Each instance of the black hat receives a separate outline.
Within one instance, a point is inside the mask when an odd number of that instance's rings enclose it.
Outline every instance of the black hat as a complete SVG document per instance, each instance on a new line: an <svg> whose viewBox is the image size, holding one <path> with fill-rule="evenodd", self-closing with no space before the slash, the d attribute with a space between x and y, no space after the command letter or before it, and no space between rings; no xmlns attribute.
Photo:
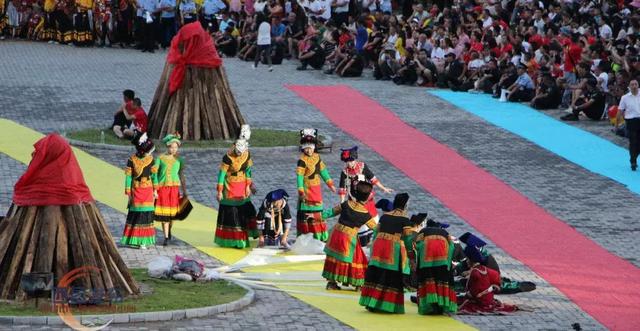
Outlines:
<svg viewBox="0 0 640 331"><path fill-rule="evenodd" d="M376 208L380 209L385 212L388 212L393 210L393 204L390 200L386 199L380 199L375 205Z"/></svg>
<svg viewBox="0 0 640 331"><path fill-rule="evenodd" d="M459 240L464 243L468 246L472 246L477 247L479 248L487 245L487 243L478 237L469 232L466 232L466 233L459 237Z"/></svg>
<svg viewBox="0 0 640 331"><path fill-rule="evenodd" d="M412 215L410 219L410 221L413 225L417 225L423 223L426 218L427 218L428 214L426 213L417 213L419 214Z"/></svg>
<svg viewBox="0 0 640 331"><path fill-rule="evenodd" d="M450 57L450 56L454 58L456 57L455 53L451 52L448 53L444 56L446 57Z"/></svg>
<svg viewBox="0 0 640 331"><path fill-rule="evenodd" d="M134 133L134 137L132 140L132 144L135 145L136 149L139 154L147 154L153 152L154 148L154 145L152 141L147 135L145 132L141 132L136 130Z"/></svg>
<svg viewBox="0 0 640 331"><path fill-rule="evenodd" d="M449 227L449 224L445 223L438 222L432 219L428 219L427 222L426 226L429 227L441 228L444 229Z"/></svg>
<svg viewBox="0 0 640 331"><path fill-rule="evenodd" d="M465 255L470 261L478 263L484 263L485 259L479 249L474 246L468 245L467 245L464 250Z"/></svg>
<svg viewBox="0 0 640 331"><path fill-rule="evenodd" d="M357 159L358 157L358 148L359 147L355 146L349 149L341 149L341 160L344 162L353 161Z"/></svg>
<svg viewBox="0 0 640 331"><path fill-rule="evenodd" d="M400 193L395 196L393 203L394 209L405 209L408 201L409 197L408 193Z"/></svg>
<svg viewBox="0 0 640 331"><path fill-rule="evenodd" d="M355 188L352 189L352 195L357 201L362 202L366 202L369 198L372 191L373 186L370 183L361 181L356 184Z"/></svg>

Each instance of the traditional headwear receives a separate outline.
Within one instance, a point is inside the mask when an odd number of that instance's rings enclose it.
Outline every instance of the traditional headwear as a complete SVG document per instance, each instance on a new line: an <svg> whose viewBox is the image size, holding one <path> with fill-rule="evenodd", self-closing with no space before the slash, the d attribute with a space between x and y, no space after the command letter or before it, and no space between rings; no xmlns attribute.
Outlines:
<svg viewBox="0 0 640 331"><path fill-rule="evenodd" d="M241 126L241 128L239 138L239 139L250 140L251 134L250 126L247 124L245 124Z"/></svg>
<svg viewBox="0 0 640 331"><path fill-rule="evenodd" d="M376 208L380 209L385 212L388 212L393 210L393 204L390 200L386 199L380 199L375 205Z"/></svg>
<svg viewBox="0 0 640 331"><path fill-rule="evenodd" d="M344 162L353 161L357 159L358 157L358 148L359 147L355 146L349 149L341 149L341 160Z"/></svg>
<svg viewBox="0 0 640 331"><path fill-rule="evenodd" d="M368 200L371 193L373 187L370 183L366 182L358 182L355 187L355 189L352 189L352 195L357 201L361 202L365 202Z"/></svg>
<svg viewBox="0 0 640 331"><path fill-rule="evenodd" d="M483 247L487 245L487 243L478 237L469 232L465 232L461 237L460 235L459 240L464 243L468 246L471 246L479 248Z"/></svg>
<svg viewBox="0 0 640 331"><path fill-rule="evenodd" d="M405 209L409 199L409 197L408 193L400 193L395 196L393 203L394 209Z"/></svg>
<svg viewBox="0 0 640 331"><path fill-rule="evenodd" d="M410 219L411 223L414 225L418 225L423 223L427 217L429 215L426 213L417 213L419 214L412 215Z"/></svg>
<svg viewBox="0 0 640 331"><path fill-rule="evenodd" d="M470 261L478 263L484 263L485 259L485 258L481 253L479 249L474 246L470 245L467 245L464 250L465 255Z"/></svg>
<svg viewBox="0 0 640 331"><path fill-rule="evenodd" d="M167 146L168 146L175 142L176 143L180 146L181 145L181 141L180 140L181 136L177 132L175 133L166 135L162 140L163 143Z"/></svg>
<svg viewBox="0 0 640 331"><path fill-rule="evenodd" d="M273 202L282 199L287 199L289 196L285 190L283 189L278 189L268 193L265 198L268 202Z"/></svg>
<svg viewBox="0 0 640 331"><path fill-rule="evenodd" d="M445 223L438 222L432 219L428 219L427 222L426 226L428 227L432 227L445 229L449 227L449 224Z"/></svg>
<svg viewBox="0 0 640 331"><path fill-rule="evenodd" d="M300 130L301 139L300 141L301 149L310 148L311 148L315 149L317 144L317 129L308 128Z"/></svg>
<svg viewBox="0 0 640 331"><path fill-rule="evenodd" d="M147 154L152 153L155 148L153 143L151 139L150 140L145 132L135 131L134 136L132 140L132 145L133 143L136 147L137 152L141 154Z"/></svg>
<svg viewBox="0 0 640 331"><path fill-rule="evenodd" d="M238 139L234 144L234 150L239 153L241 154L248 150L249 145L247 140L242 139Z"/></svg>

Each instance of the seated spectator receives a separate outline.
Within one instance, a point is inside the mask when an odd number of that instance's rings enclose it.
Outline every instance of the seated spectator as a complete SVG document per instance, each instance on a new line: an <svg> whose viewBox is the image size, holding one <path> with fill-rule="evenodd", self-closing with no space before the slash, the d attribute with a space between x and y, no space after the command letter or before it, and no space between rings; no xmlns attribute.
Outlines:
<svg viewBox="0 0 640 331"><path fill-rule="evenodd" d="M238 47L237 40L231 34L234 28L232 25L229 25L220 38L216 39L215 43L218 50L225 56L230 57L234 57L237 53Z"/></svg>
<svg viewBox="0 0 640 331"><path fill-rule="evenodd" d="M310 44L308 49L304 52L300 54L299 58L301 65L296 70L306 70L308 66L310 66L315 69L318 70L322 69L325 61L325 57L324 50L320 46L317 37L314 36L309 39Z"/></svg>
<svg viewBox="0 0 640 331"><path fill-rule="evenodd" d="M569 89L571 90L571 100L568 112L576 105L576 101L580 99L584 96L584 90L587 84L589 83L597 85L597 79L593 73L591 73L589 64L582 62L576 66L577 72L577 83L573 85L569 85Z"/></svg>
<svg viewBox="0 0 640 331"><path fill-rule="evenodd" d="M414 48L407 49L407 56L402 59L400 63L400 67L397 72L393 80L397 85L414 85L417 80L416 65L415 61Z"/></svg>
<svg viewBox="0 0 640 331"><path fill-rule="evenodd" d="M417 79L416 83L421 86L433 87L436 84L438 75L436 65L429 59L427 50L423 48L418 50L418 53L414 60L416 65L415 67Z"/></svg>
<svg viewBox="0 0 640 331"><path fill-rule="evenodd" d="M257 37L257 33L253 32L249 32L251 33L246 34L242 41L243 45L238 53L238 58L239 58L245 61L250 61L254 60L255 56L255 52L257 51L256 44Z"/></svg>
<svg viewBox="0 0 640 331"><path fill-rule="evenodd" d="M132 106L133 110L131 114L126 117L133 122L128 129L123 130L123 134L127 139L131 139L135 136L135 131L143 132L147 132L148 124L148 117L141 104L141 100L138 98L134 98Z"/></svg>
<svg viewBox="0 0 640 331"><path fill-rule="evenodd" d="M399 69L400 68L400 64L396 58L396 51L394 47L387 45L382 53L381 52L378 60L374 68L374 78L377 80L391 80Z"/></svg>
<svg viewBox="0 0 640 331"><path fill-rule="evenodd" d="M287 44L288 52L287 57L297 59L298 54L297 49L298 43L304 36L304 26L300 25L300 22L297 18L296 13L292 12L287 16L285 39L285 43Z"/></svg>
<svg viewBox="0 0 640 331"><path fill-rule="evenodd" d="M507 101L515 102L530 101L534 97L535 91L535 87L533 82L527 72L527 67L523 65L519 65L517 69L518 78L516 80L508 89Z"/></svg>
<svg viewBox="0 0 640 331"><path fill-rule="evenodd" d="M541 110L552 109L557 108L560 104L562 100L562 92L549 72L550 71L542 72L539 78L539 83L537 88L535 97L532 99L530 103L533 108Z"/></svg>
<svg viewBox="0 0 640 331"><path fill-rule="evenodd" d="M494 87L500 79L500 72L497 66L497 62L495 59L491 59L482 69L482 73L477 81L475 81L473 89L468 92L475 93L492 93Z"/></svg>
<svg viewBox="0 0 640 331"><path fill-rule="evenodd" d="M448 88L457 89L462 83L463 76L464 72L464 64L456 58L456 56L452 51L445 56L445 64L444 69L442 75L439 75L439 80L437 86L443 88Z"/></svg>
<svg viewBox="0 0 640 331"><path fill-rule="evenodd" d="M337 65L335 70L336 74L342 77L360 77L364 69L365 63L364 57L356 51L355 47L351 47L347 49L347 54L345 58L339 63Z"/></svg>
<svg viewBox="0 0 640 331"><path fill-rule="evenodd" d="M579 121L579 114L582 113L592 120L600 120L605 110L605 94L597 88L597 83L590 79L585 86L586 89L584 95L579 98L576 102L576 104L572 109L572 113L560 118L564 121Z"/></svg>
<svg viewBox="0 0 640 331"><path fill-rule="evenodd" d="M135 110L132 104L135 97L135 92L128 89L123 91L123 103L115 113L113 122L111 127L115 135L120 138L124 138L123 130L127 128L131 125L131 121L128 117L128 115L133 114Z"/></svg>

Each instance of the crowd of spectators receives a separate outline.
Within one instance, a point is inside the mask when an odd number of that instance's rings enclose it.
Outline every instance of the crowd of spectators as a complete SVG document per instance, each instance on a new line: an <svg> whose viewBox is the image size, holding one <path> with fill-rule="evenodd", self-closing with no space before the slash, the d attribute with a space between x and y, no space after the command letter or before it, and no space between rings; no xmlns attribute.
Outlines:
<svg viewBox="0 0 640 331"><path fill-rule="evenodd" d="M139 0L135 1L77 0L73 3L65 0L6 1L0 26L5 37L42 39L52 42L107 45L118 43L123 47L134 47L151 52L159 46L166 47L178 28L191 22L200 21L211 33L221 54L253 62L254 69L261 62L269 65L269 70L284 60L299 61L298 70L314 69L345 77L358 77L371 70L374 79L391 81L395 84L445 88L472 93L488 93L505 102L526 102L536 109L562 108L568 111L563 120L578 120L580 112L592 119L601 119L606 112L604 108L617 104L632 79L640 78L640 0L594 1L560 0L439 0L418 2L414 0L228 0Z"/></svg>

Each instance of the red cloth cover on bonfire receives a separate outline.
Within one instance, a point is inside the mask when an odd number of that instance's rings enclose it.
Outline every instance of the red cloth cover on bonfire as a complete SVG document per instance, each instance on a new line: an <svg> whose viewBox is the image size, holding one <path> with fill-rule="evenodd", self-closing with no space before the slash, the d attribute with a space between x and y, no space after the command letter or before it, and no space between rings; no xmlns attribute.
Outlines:
<svg viewBox="0 0 640 331"><path fill-rule="evenodd" d="M183 26L172 40L170 49L168 53L167 61L174 66L170 75L169 90L170 94L172 94L181 87L186 69L186 65L190 65L198 67L217 68L222 64L222 60L219 56L211 37L202 27L200 22L194 22Z"/></svg>
<svg viewBox="0 0 640 331"><path fill-rule="evenodd" d="M81 170L68 142L57 134L50 134L34 143L35 150L32 154L32 159L26 171L15 185L14 190L13 202L19 206L71 205L94 201L89 189L86 184Z"/></svg>

